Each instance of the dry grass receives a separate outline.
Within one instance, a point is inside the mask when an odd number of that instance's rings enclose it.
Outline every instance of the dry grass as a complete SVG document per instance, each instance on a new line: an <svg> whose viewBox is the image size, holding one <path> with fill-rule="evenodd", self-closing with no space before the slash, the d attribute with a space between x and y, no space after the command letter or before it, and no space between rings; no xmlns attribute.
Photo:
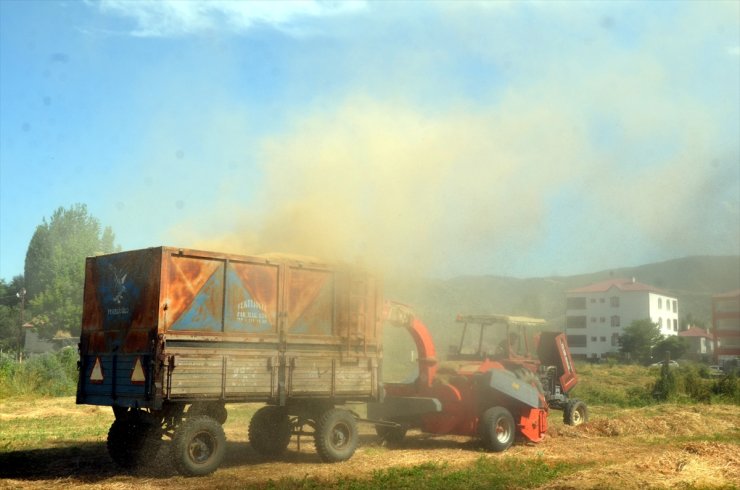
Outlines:
<svg viewBox="0 0 740 490"><path fill-rule="evenodd" d="M321 486L331 486L347 480L370 480L376 471L393 467L411 468L430 463L443 464L446 471L472 467L481 457L489 461L501 461L505 458L527 461L539 460L551 465L563 464L572 470L541 488L554 489L617 488L621 489L672 488L738 488L740 484L740 408L732 405L702 406L662 405L638 409L592 408L592 422L577 428L563 426L559 412L552 413L550 436L538 445L517 444L504 454L489 454L481 451L475 442L463 437L432 437L413 431L397 449L379 445L371 426L361 425L361 446L351 461L335 464L321 464L309 437L302 438L300 452L294 438L287 454L278 462L264 462L247 444L246 426L253 406L233 406L225 427L228 440L228 455L221 468L214 475L190 480L176 474L169 463L166 443L153 465L134 474L123 473L110 462L105 449L105 434L112 418L109 409L74 405L74 399L0 401L0 440L15 440L11 447L0 447L0 488L58 488L70 486L95 489L161 488L167 486L180 489L261 487L281 481L288 486L296 486L307 480ZM81 427L91 427L84 437L55 437L62 431L71 433Z"/></svg>

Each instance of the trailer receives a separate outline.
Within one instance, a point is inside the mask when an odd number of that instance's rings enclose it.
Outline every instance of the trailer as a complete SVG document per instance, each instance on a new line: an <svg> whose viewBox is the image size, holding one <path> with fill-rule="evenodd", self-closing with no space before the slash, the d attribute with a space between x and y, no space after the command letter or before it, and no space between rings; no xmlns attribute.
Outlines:
<svg viewBox="0 0 740 490"><path fill-rule="evenodd" d="M192 476L209 474L220 466L226 447L222 425L227 419L226 403L261 402L267 404L253 415L248 431L250 445L263 456L276 457L286 449L292 434L310 428L320 459L329 462L349 460L358 444L357 417L344 405L381 401L382 299L379 280L365 271L303 257L281 256L244 256L168 247L159 247L87 258L76 403L111 406L116 417L108 433L107 447L112 460L124 468L132 468L154 457L165 437L172 438L172 460L179 473Z"/></svg>

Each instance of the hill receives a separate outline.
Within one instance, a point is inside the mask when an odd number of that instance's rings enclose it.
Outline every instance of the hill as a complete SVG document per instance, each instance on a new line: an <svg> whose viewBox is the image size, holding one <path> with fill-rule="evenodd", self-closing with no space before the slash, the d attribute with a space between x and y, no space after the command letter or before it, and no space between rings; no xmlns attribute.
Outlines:
<svg viewBox="0 0 740 490"><path fill-rule="evenodd" d="M459 313L497 313L540 317L546 319L552 329L562 329L564 325L566 291L613 277L634 277L641 282L658 287L676 296L679 302L679 315L683 320L688 316L709 326L711 322L711 295L740 288L740 256L694 256L661 262L578 275L523 279L497 276L463 276L446 280L415 278L386 278L386 297L412 306L430 328L439 349L456 340L459 333L453 329L455 316ZM392 343L403 342L402 338L388 331L387 336Z"/></svg>

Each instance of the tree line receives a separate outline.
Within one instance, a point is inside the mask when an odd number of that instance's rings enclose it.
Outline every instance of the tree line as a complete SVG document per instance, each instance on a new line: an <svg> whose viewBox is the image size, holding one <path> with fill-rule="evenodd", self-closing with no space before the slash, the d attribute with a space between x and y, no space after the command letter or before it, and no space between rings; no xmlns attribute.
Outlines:
<svg viewBox="0 0 740 490"><path fill-rule="evenodd" d="M120 251L120 246L115 243L115 235L109 226L103 227L98 219L90 214L85 204L74 204L68 208L60 207L54 211L48 220L44 218L37 227L29 243L24 264L24 274L9 281L0 278L0 349L17 353L23 348L23 325L32 325L42 339L51 339L60 331L69 332L73 337L79 336L82 311L85 259L89 256Z"/></svg>

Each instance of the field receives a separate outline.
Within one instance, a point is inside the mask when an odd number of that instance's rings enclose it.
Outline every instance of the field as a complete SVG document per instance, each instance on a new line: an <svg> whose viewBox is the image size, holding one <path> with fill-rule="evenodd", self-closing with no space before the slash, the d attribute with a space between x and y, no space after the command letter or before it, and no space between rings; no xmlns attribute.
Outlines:
<svg viewBox="0 0 740 490"><path fill-rule="evenodd" d="M228 440L227 457L219 471L205 478L185 478L176 474L168 460L168 444L164 444L155 461L132 474L118 469L108 458L105 445L106 434L113 417L109 407L75 406L73 398L8 397L0 401L0 488L31 488L66 487L123 489L130 488L420 488L532 488L555 489L609 488L620 489L673 488L740 488L740 406L733 404L653 404L639 408L612 403L591 404L591 422L576 428L563 425L560 412L551 412L549 436L539 445L517 444L504 454L484 453L474 441L458 437L432 437L414 431L397 447L387 447L379 442L370 425L361 425L361 443L354 457L345 463L321 464L309 437L292 441L287 454L277 462L262 461L247 443L247 424L257 405L230 405L225 428ZM625 391L618 384L625 377L619 374L599 388L593 380L606 377L605 373L585 373L581 396L607 399Z"/></svg>

